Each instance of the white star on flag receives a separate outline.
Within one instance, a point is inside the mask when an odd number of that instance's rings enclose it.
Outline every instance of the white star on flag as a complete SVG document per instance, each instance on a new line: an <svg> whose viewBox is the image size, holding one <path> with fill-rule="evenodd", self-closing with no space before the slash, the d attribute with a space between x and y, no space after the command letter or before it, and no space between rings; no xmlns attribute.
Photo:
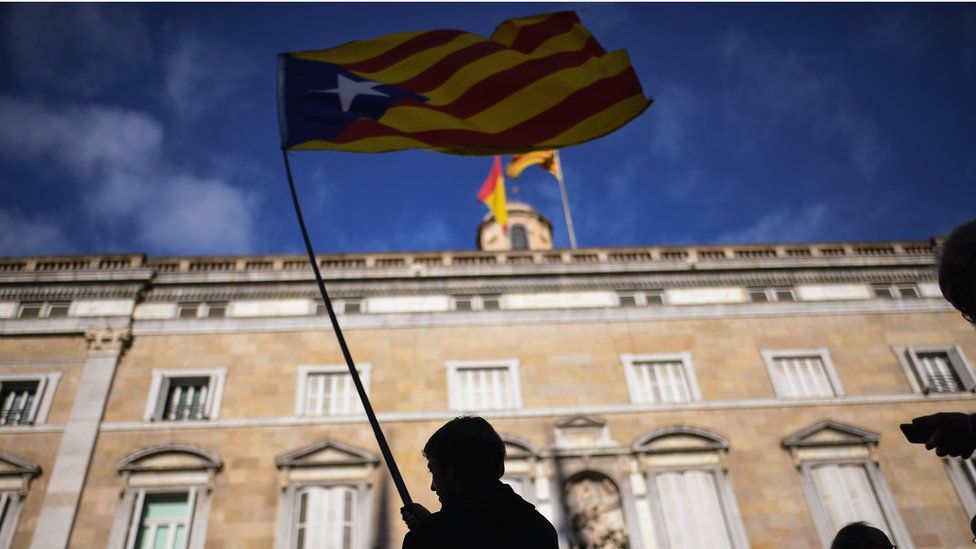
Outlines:
<svg viewBox="0 0 976 549"><path fill-rule="evenodd" d="M323 93L333 93L339 96L341 111L348 112L355 98L360 95L367 95L389 97L388 94L378 91L372 88L383 84L366 80L364 81L356 81L348 78L341 74L337 74L337 87L329 90L314 90L314 92Z"/></svg>

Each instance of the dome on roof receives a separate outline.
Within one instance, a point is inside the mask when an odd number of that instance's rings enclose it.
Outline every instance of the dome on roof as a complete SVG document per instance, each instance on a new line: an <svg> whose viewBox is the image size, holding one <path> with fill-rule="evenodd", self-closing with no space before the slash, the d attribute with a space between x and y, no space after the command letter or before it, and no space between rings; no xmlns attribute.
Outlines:
<svg viewBox="0 0 976 549"><path fill-rule="evenodd" d="M485 215L478 227L477 234L477 249L489 251L518 250L547 250L552 249L552 227L550 221L543 216L527 203L513 200L507 202L508 218L508 229L507 233L495 220L494 215L490 212Z"/></svg>

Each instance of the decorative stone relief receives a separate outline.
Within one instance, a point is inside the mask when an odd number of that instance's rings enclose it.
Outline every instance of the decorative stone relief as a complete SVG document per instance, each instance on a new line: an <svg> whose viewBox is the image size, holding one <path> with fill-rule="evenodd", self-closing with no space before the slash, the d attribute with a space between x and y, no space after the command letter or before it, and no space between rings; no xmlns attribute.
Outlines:
<svg viewBox="0 0 976 549"><path fill-rule="evenodd" d="M572 476L564 486L564 496L571 532L570 546L575 549L624 549L630 547L619 491L614 483L607 477L597 472L588 471Z"/></svg>
<svg viewBox="0 0 976 549"><path fill-rule="evenodd" d="M131 333L128 329L112 328L97 328L88 330L85 335L88 345L88 352L114 352L118 353L125 349L131 340Z"/></svg>

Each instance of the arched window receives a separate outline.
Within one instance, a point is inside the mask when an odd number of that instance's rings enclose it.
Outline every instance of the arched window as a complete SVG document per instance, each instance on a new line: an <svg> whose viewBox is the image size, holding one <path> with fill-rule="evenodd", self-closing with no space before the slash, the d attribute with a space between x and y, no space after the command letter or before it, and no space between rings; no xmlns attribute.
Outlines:
<svg viewBox="0 0 976 549"><path fill-rule="evenodd" d="M527 230L523 224L514 224L510 229L510 236L511 248L514 250L525 250L529 249Z"/></svg>

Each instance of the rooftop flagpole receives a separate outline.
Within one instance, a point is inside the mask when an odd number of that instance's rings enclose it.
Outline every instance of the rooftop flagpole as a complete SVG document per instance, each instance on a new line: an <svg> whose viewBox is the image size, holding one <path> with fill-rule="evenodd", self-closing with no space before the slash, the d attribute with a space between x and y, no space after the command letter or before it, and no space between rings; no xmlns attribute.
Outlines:
<svg viewBox="0 0 976 549"><path fill-rule="evenodd" d="M576 238L567 198L567 194L563 176L563 171L561 165L561 161L558 150L554 150L554 154L556 158L556 166L557 164L556 176L561 196L564 213L571 246L572 250L577 248Z"/></svg>
<svg viewBox="0 0 976 549"><path fill-rule="evenodd" d="M323 300L349 371L383 457L401 499L404 505L410 505L412 501L380 425L376 417L342 332L325 286L307 230L302 213L294 183L287 150L282 151L293 204L309 259Z"/></svg>

